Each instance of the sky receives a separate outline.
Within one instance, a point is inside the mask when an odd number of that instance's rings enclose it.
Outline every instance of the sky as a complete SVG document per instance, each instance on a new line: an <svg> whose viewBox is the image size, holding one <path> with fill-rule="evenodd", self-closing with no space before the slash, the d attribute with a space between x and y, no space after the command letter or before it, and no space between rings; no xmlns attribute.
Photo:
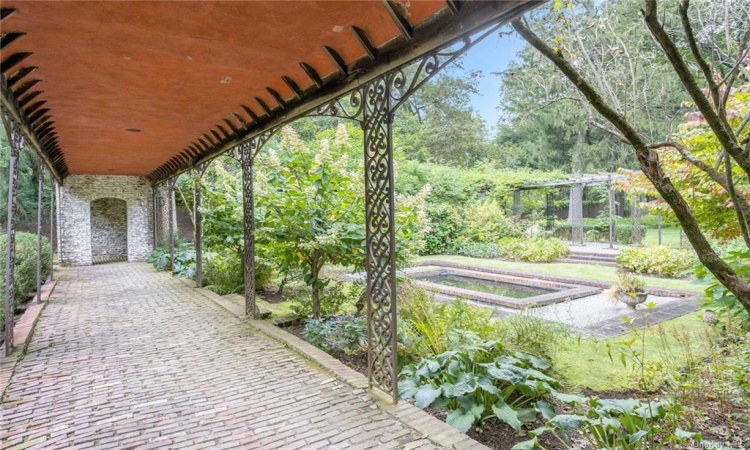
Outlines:
<svg viewBox="0 0 750 450"><path fill-rule="evenodd" d="M480 93L472 96L471 101L473 107L484 118L489 130L494 134L498 118L497 106L500 100L500 77L491 72L500 72L506 69L508 65L515 57L516 53L522 49L525 42L514 33L500 37L496 34L489 36L467 52L461 60L465 71L480 70L485 74L480 80L478 87Z"/></svg>

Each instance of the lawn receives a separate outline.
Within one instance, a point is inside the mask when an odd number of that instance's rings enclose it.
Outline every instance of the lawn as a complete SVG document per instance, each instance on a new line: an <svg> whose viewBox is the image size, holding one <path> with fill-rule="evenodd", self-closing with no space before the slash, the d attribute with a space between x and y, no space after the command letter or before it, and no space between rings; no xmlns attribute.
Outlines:
<svg viewBox="0 0 750 450"><path fill-rule="evenodd" d="M680 229L672 227L666 227L662 229L662 245L670 247L680 247ZM648 229L645 234L643 244L647 246L654 246L658 245L658 229ZM690 246L685 238L683 241L683 246Z"/></svg>
<svg viewBox="0 0 750 450"><path fill-rule="evenodd" d="M616 267L587 264L576 264L556 262L552 263L532 263L485 259L448 255L437 255L416 258L418 262L429 261L439 261L450 262L486 268L491 268L533 274L572 277L594 281L613 282L617 281ZM641 276L647 285L651 287L689 291L699 293L703 291L702 286L694 283L690 280L661 278L649 276Z"/></svg>
<svg viewBox="0 0 750 450"><path fill-rule="evenodd" d="M621 336L605 340L573 339L563 348L553 355L554 366L574 391L586 388L601 392L608 391L623 391L638 388L638 376L634 374L631 362L626 358L627 367L622 364L618 343L632 339L636 336L632 332ZM662 364L665 373L673 370L677 370L691 363L697 363L708 355L713 341L712 331L701 319L698 312L648 327L645 334L645 342L639 338L633 346L644 355L648 365Z"/></svg>

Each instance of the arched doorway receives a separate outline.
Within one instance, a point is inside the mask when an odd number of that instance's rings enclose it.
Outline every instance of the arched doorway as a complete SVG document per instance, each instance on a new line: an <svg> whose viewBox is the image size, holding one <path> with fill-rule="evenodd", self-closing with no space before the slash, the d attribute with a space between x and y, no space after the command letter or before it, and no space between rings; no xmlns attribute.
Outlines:
<svg viewBox="0 0 750 450"><path fill-rule="evenodd" d="M97 264L122 261L128 261L127 230L127 204L124 200L112 198L101 198L91 202L90 206L91 216L91 237L92 263Z"/></svg>

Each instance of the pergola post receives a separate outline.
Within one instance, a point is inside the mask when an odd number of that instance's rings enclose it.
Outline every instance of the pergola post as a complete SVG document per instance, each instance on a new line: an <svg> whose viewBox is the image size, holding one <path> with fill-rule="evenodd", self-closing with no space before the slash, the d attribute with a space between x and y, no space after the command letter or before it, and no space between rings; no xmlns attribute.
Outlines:
<svg viewBox="0 0 750 450"><path fill-rule="evenodd" d="M199 288L203 286L203 281L202 226L202 214L201 210L202 206L202 176L208 164L203 164L194 169L193 173L194 193L194 239L196 270L196 284Z"/></svg>
<svg viewBox="0 0 750 450"><path fill-rule="evenodd" d="M13 345L13 338L15 299L14 281L15 255L15 216L17 200L18 174L18 161L21 149L25 145L26 141L18 126L9 116L4 114L3 119L10 144L8 186L7 209L6 259L5 264L5 296L4 300L5 326L5 356L11 355Z"/></svg>
<svg viewBox="0 0 750 450"><path fill-rule="evenodd" d="M513 214L516 216L521 216L522 212L522 208L521 199L522 191L520 190L514 190L513 193Z"/></svg>
<svg viewBox="0 0 750 450"><path fill-rule="evenodd" d="M607 183L608 200L609 204L608 206L609 236L609 248L613 248L614 234L614 219L615 197L614 191L612 183L611 176L609 176Z"/></svg>
<svg viewBox="0 0 750 450"><path fill-rule="evenodd" d="M363 113L365 189L367 299L368 321L368 370L370 386L376 385L392 395L394 404L397 400L396 332L397 328L396 290L395 209L392 136L391 77L381 77L363 87L364 108Z"/></svg>
<svg viewBox="0 0 750 450"><path fill-rule="evenodd" d="M50 194L50 214L49 212L50 228L49 240L50 250L50 266L49 277L50 281L54 280L54 260L55 242L54 238L55 234L55 213L54 215L55 207L56 184L53 176L50 176L50 185L51 189Z"/></svg>
<svg viewBox="0 0 750 450"><path fill-rule="evenodd" d="M258 145L258 136L239 146L239 159L242 170L243 202L243 216L244 234L243 257L244 292L245 302L245 314L255 319L258 317L258 309L256 305L255 286L255 250L253 180L254 150Z"/></svg>
<svg viewBox="0 0 750 450"><path fill-rule="evenodd" d="M41 302L42 269L42 207L44 183L44 164L40 162L38 170L37 222L37 244L36 267L36 302Z"/></svg>
<svg viewBox="0 0 750 450"><path fill-rule="evenodd" d="M174 211L174 191L176 179L174 177L167 180L168 194L168 217L170 260L170 271L174 273L175 265L175 234Z"/></svg>

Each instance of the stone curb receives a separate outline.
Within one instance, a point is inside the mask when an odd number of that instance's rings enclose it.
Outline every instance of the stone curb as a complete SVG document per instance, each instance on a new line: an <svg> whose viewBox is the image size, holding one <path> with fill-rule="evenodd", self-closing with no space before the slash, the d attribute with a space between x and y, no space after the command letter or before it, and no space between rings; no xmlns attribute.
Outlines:
<svg viewBox="0 0 750 450"><path fill-rule="evenodd" d="M41 297L42 301L39 303L32 303L26 310L19 320L14 326L14 341L15 345L10 356L0 356L0 400L4 397L6 389L15 370L15 366L25 354L34 332L35 327L39 320L43 311L47 305L50 297L57 283L57 280L45 282L41 289Z"/></svg>
<svg viewBox="0 0 750 450"><path fill-rule="evenodd" d="M429 414L411 404L404 402L394 405L390 403L388 395L375 389L370 389L370 393L376 398L378 407L403 423L419 432L435 444L450 449L488 450L490 449ZM292 334L285 331L267 322L256 320L246 321L255 329L284 344L305 358L313 362L334 375L337 379L350 385L356 389L369 389L368 379L360 373L350 368L332 356ZM186 280L185 284L192 287L201 294L240 319L245 317L243 309L213 292L206 289L198 288Z"/></svg>
<svg viewBox="0 0 750 450"><path fill-rule="evenodd" d="M477 266L466 264L454 263L443 261L425 259L414 265L414 267L427 266L434 266L470 270L488 273L523 277L528 278L533 277L541 280L573 284L603 288L610 288L612 283L584 280L563 276L555 276L532 273L532 274L514 271ZM645 291L651 295L686 298L699 298L702 294L694 292L681 290L652 287L646 286Z"/></svg>

